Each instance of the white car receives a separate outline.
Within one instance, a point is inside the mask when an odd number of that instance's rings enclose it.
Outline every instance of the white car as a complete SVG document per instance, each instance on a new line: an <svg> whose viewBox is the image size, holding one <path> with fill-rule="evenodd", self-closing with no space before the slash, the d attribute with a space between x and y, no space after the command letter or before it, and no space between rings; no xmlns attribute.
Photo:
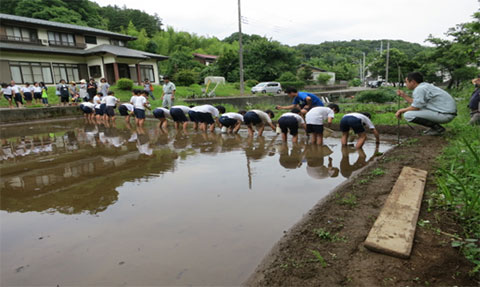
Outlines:
<svg viewBox="0 0 480 287"><path fill-rule="evenodd" d="M276 93L278 94L282 92L282 89L280 83L276 82L262 82L258 84L251 89L252 94L259 93Z"/></svg>

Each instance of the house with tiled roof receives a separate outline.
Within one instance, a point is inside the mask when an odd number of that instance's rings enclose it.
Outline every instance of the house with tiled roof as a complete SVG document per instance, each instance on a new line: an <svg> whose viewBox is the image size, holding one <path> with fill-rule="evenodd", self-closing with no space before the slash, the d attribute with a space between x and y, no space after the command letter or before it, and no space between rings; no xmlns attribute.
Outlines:
<svg viewBox="0 0 480 287"><path fill-rule="evenodd" d="M214 55L210 55L197 53L193 53L194 59L204 65L208 66L213 63L218 59L218 56Z"/></svg>
<svg viewBox="0 0 480 287"><path fill-rule="evenodd" d="M0 82L8 82L12 80L20 84L28 82L43 82L47 84L56 84L63 78L68 82L74 81L78 82L82 79L96 78L97 82L101 78L106 78L109 83L113 84L120 78L129 78L136 82L148 79L153 83L158 83L159 79L158 62L169 58L165 56L127 48L127 42L137 39L131 36L89 27L55 22L6 14L0 14Z"/></svg>

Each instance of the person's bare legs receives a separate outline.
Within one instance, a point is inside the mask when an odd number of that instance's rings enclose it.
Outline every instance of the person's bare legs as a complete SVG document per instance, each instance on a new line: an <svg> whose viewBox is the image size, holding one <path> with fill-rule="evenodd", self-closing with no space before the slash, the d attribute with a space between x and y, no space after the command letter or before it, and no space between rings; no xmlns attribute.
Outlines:
<svg viewBox="0 0 480 287"><path fill-rule="evenodd" d="M292 143L296 143L294 144L298 143L298 134L297 134L293 136L292 137Z"/></svg>
<svg viewBox="0 0 480 287"><path fill-rule="evenodd" d="M187 133L188 123L189 122L184 122L183 125L183 129L184 133Z"/></svg>
<svg viewBox="0 0 480 287"><path fill-rule="evenodd" d="M265 126L262 122L261 126L258 126L258 136L262 136L263 135L263 131L264 131Z"/></svg>
<svg viewBox="0 0 480 287"><path fill-rule="evenodd" d="M283 142L287 142L288 136L288 134L286 133L281 132L283 133L281 133L282 139Z"/></svg>
<svg viewBox="0 0 480 287"><path fill-rule="evenodd" d="M210 129L209 129L211 133L214 133L215 131L215 124L211 124L210 127Z"/></svg>
<svg viewBox="0 0 480 287"><path fill-rule="evenodd" d="M342 132L342 136L341 140L342 146L347 146L349 133L348 131L346 132Z"/></svg>
<svg viewBox="0 0 480 287"><path fill-rule="evenodd" d="M254 135L253 125L251 124L249 124L247 125L249 137L253 137Z"/></svg>
<svg viewBox="0 0 480 287"><path fill-rule="evenodd" d="M316 136L316 144L322 146L323 144L323 134L315 134Z"/></svg>
<svg viewBox="0 0 480 287"><path fill-rule="evenodd" d="M175 130L178 130L179 126L179 123L175 121L174 122L174 126Z"/></svg>
<svg viewBox="0 0 480 287"><path fill-rule="evenodd" d="M365 142L367 137L366 132L362 132L364 133L359 133L358 136L359 137L357 141L356 147L357 149L361 149L363 146Z"/></svg>

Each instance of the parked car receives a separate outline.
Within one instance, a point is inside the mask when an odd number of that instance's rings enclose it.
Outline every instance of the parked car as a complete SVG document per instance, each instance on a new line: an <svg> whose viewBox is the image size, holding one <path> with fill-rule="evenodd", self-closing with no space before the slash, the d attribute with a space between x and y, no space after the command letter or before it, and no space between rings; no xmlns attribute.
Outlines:
<svg viewBox="0 0 480 287"><path fill-rule="evenodd" d="M251 89L252 94L259 93L276 93L278 94L282 92L282 89L280 83L276 82L262 82L258 84Z"/></svg>
<svg viewBox="0 0 480 287"><path fill-rule="evenodd" d="M368 83L368 87L373 88L377 88L381 87L384 82L385 81L376 80L378 81L369 81Z"/></svg>

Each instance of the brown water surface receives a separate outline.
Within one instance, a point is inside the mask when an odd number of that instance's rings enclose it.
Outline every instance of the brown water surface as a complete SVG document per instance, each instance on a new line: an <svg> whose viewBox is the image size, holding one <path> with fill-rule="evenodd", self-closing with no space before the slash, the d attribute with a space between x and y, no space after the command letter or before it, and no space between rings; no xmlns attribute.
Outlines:
<svg viewBox="0 0 480 287"><path fill-rule="evenodd" d="M263 138L248 139L245 130L236 135L191 133L187 135L172 130L167 134L157 129L154 122L148 123L146 128L138 131L119 122L117 129L74 122L65 122L40 125L2 128L0 132L1 147L0 156L0 269L1 285L238 285L245 280L277 240L314 205L356 170L366 165L376 152L384 152L393 145L385 142L376 150L374 142L368 142L360 153L351 148L341 148L339 138L327 138L323 147L304 145L283 145L280 138L268 130Z"/></svg>

